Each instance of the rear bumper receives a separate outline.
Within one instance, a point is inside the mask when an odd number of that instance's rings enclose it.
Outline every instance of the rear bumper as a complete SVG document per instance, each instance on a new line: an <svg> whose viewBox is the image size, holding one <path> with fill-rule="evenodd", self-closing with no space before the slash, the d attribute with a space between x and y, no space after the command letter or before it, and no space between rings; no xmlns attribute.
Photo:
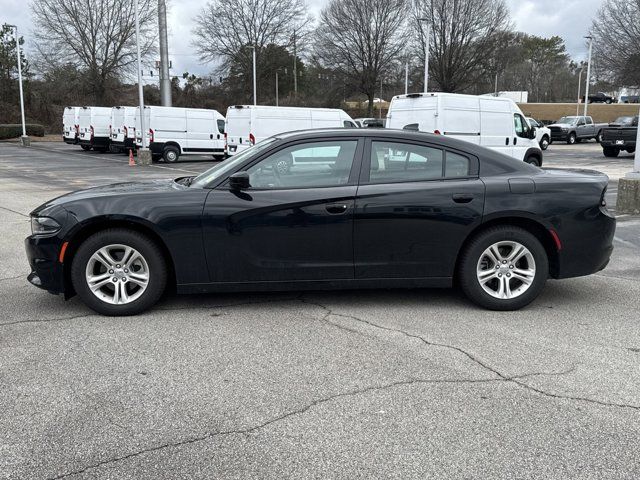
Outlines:
<svg viewBox="0 0 640 480"><path fill-rule="evenodd" d="M65 293L64 267L58 260L58 256L61 246L59 237L40 237L30 236L25 239L25 247L28 260L31 269L31 273L27 276L27 280L33 285L54 294L58 294Z"/></svg>
<svg viewBox="0 0 640 480"><path fill-rule="evenodd" d="M595 207L584 213L584 218L580 218L566 226L559 233L562 244L562 248L558 254L558 269L556 278L569 278L583 276L595 273L605 268L609 262L613 249L613 239L615 234L616 222L615 217L604 207Z"/></svg>
<svg viewBox="0 0 640 480"><path fill-rule="evenodd" d="M613 139L604 139L600 142L602 147L608 147L619 148L623 150L630 149L635 149L636 145L636 141L620 139L624 142L621 144L616 143L617 140Z"/></svg>
<svg viewBox="0 0 640 480"><path fill-rule="evenodd" d="M116 148L127 149L135 149L136 147L134 140L130 138L127 138L123 141L111 141L111 145Z"/></svg>
<svg viewBox="0 0 640 480"><path fill-rule="evenodd" d="M67 144L74 144L74 145L78 143L78 137L70 138L63 135L63 141Z"/></svg>
<svg viewBox="0 0 640 480"><path fill-rule="evenodd" d="M79 140L78 144L93 147L108 147L110 143L110 138L108 137L94 137L93 139L89 140Z"/></svg>

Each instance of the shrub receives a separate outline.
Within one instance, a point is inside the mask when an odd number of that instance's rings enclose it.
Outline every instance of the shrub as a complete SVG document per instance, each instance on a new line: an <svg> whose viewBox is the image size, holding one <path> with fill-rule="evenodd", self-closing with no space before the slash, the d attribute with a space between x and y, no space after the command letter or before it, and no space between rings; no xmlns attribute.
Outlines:
<svg viewBox="0 0 640 480"><path fill-rule="evenodd" d="M16 138L20 137L22 134L22 124L0 124L0 140ZM28 136L43 137L45 133L43 125L37 124L26 124L26 131Z"/></svg>

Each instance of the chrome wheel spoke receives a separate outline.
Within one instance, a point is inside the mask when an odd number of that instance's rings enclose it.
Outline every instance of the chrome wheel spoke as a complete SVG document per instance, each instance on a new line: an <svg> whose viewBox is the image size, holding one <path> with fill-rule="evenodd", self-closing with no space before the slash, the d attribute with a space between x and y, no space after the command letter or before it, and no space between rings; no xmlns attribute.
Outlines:
<svg viewBox="0 0 640 480"><path fill-rule="evenodd" d="M497 274L496 270L492 269L490 270L482 270L477 272L478 278L483 284L495 278L497 278Z"/></svg>
<svg viewBox="0 0 640 480"><path fill-rule="evenodd" d="M87 278L87 282L91 290L96 290L110 283L112 275L108 271L106 273L89 277Z"/></svg>
<svg viewBox="0 0 640 480"><path fill-rule="evenodd" d="M488 257L495 263L493 264L500 264L503 259L503 258L498 248L497 244L491 247L485 252Z"/></svg>
<svg viewBox="0 0 640 480"><path fill-rule="evenodd" d="M527 251L525 247L519 244L515 244L517 245L513 247L513 249L507 258L507 261L512 263L515 264Z"/></svg>
<svg viewBox="0 0 640 480"><path fill-rule="evenodd" d="M138 285L142 286L146 286L148 283L148 275L139 273L140 272L136 272L134 273L130 273L128 279L131 282Z"/></svg>
<svg viewBox="0 0 640 480"><path fill-rule="evenodd" d="M531 270L517 269L517 268L512 270L513 278L517 279L524 283L528 285L531 284L535 276L535 270Z"/></svg>

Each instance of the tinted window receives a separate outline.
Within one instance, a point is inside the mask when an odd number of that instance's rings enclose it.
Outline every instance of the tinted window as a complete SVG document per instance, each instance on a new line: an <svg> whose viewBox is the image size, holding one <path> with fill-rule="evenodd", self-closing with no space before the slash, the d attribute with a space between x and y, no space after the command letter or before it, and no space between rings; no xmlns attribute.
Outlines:
<svg viewBox="0 0 640 480"><path fill-rule="evenodd" d="M343 120L343 126L346 128L357 128L357 127L353 122L345 120L344 122Z"/></svg>
<svg viewBox="0 0 640 480"><path fill-rule="evenodd" d="M468 158L464 156L450 152L446 152L445 177L449 178L464 177L469 176L470 166L470 162Z"/></svg>
<svg viewBox="0 0 640 480"><path fill-rule="evenodd" d="M514 122L516 135L524 138L528 138L529 134L528 133L530 128L528 124L520 114L514 114Z"/></svg>
<svg viewBox="0 0 640 480"><path fill-rule="evenodd" d="M414 124L409 124L404 126L403 129L406 130L415 131L419 131L419 124L417 123L412 123Z"/></svg>
<svg viewBox="0 0 640 480"><path fill-rule="evenodd" d="M383 183L401 181L417 181L438 179L442 178L443 151L439 149L417 145L392 142L373 141L371 152L370 179L371 183Z"/></svg>
<svg viewBox="0 0 640 480"><path fill-rule="evenodd" d="M225 129L225 120L220 119L218 120L217 121L217 125L219 133L223 134Z"/></svg>
<svg viewBox="0 0 640 480"><path fill-rule="evenodd" d="M256 188L269 189L336 186L347 185L357 145L357 140L342 141L318 142L301 144L285 148L269 156L247 170L249 174L251 187Z"/></svg>

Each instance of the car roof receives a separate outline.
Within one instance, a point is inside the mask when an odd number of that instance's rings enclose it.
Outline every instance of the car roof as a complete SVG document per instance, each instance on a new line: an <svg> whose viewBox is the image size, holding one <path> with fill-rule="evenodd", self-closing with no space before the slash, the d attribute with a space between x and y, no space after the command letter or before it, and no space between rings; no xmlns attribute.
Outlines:
<svg viewBox="0 0 640 480"><path fill-rule="evenodd" d="M487 168L495 174L499 171L504 172L521 172L532 173L532 169L536 168L520 160L516 160L511 157L479 145L446 136L424 132L408 130L380 128L361 129L353 128L323 128L319 129L310 129L286 132L275 136L276 138L287 141L307 139L330 139L344 137L372 137L384 139L389 139L389 141L410 140L425 142L458 150L479 157L487 167L491 164L494 168Z"/></svg>

